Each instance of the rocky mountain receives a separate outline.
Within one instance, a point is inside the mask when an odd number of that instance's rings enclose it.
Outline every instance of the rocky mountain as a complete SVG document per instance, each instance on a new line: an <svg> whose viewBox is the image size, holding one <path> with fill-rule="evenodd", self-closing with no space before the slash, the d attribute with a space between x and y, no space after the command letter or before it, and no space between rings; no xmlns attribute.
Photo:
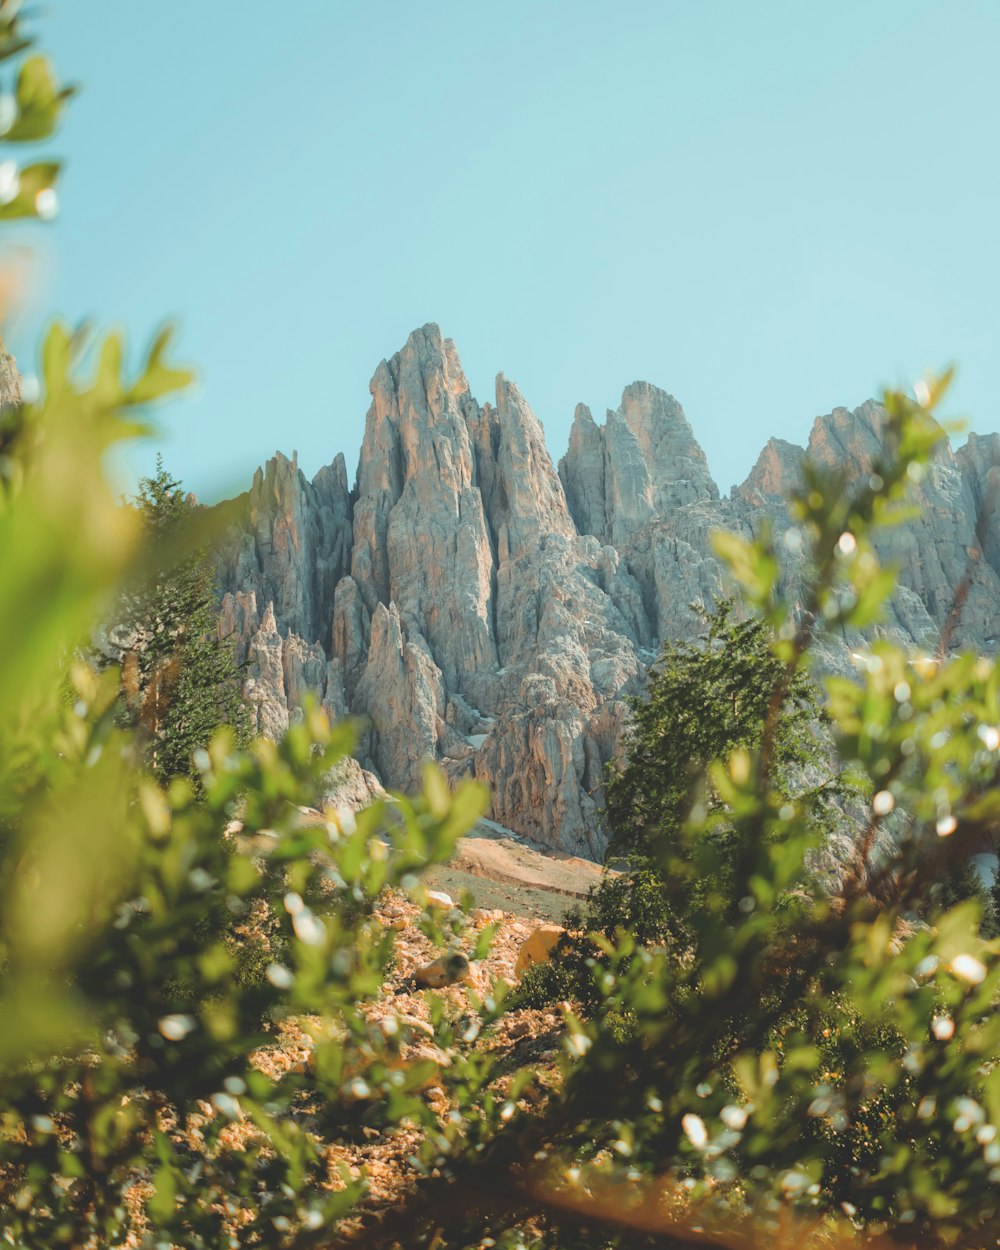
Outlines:
<svg viewBox="0 0 1000 1250"><path fill-rule="evenodd" d="M566 455L554 466L540 424L515 384L499 375L494 403L480 404L471 394L453 343L432 324L412 333L401 351L376 369L355 483L350 487L343 455L308 481L295 462L279 454L257 473L219 558L225 597L219 628L234 636L247 667L246 696L262 732L278 737L311 692L334 714L360 713L368 723L353 787L414 787L429 755L454 778L473 774L491 787L494 820L540 843L596 858L606 845L599 818L603 767L617 752L629 695L638 692L661 641L692 629L691 603L710 603L725 592L725 576L708 536L721 527L752 536L766 519L780 535L791 526L782 499L799 474L806 450L772 438L744 483L722 498L679 402L644 381L626 387L620 407L599 426L585 405L577 408ZM900 564L900 587L884 630L910 645L934 647L952 611L956 589L969 570L968 590L951 635L952 644L993 651L1000 626L1000 436L972 437L957 453L945 446L917 488L920 518L880 538L880 556ZM879 442L881 408L871 400L854 411L840 408L814 422L808 455L867 474ZM850 639L827 655L830 667L846 667Z"/></svg>

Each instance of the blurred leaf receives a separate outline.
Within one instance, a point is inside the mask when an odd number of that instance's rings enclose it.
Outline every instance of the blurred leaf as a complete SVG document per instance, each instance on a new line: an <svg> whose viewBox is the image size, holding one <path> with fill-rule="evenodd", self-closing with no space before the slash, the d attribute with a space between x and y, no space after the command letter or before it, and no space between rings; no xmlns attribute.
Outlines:
<svg viewBox="0 0 1000 1250"><path fill-rule="evenodd" d="M61 118L62 105L73 95L73 88L58 88L49 60L43 56L35 55L26 59L20 67L15 92L17 115L10 127L0 135L0 139L7 142L36 142L47 138L54 132Z"/></svg>
<svg viewBox="0 0 1000 1250"><path fill-rule="evenodd" d="M55 188L61 167L57 162L46 161L32 164L19 170L16 193L6 202L0 202L0 220L9 220L26 217L53 216L55 211Z"/></svg>

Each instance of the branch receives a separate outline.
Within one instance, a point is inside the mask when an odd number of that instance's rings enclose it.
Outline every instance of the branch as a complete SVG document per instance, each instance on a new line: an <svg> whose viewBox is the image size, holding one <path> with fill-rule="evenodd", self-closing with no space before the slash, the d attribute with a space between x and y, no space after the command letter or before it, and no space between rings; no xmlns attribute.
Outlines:
<svg viewBox="0 0 1000 1250"><path fill-rule="evenodd" d="M693 1211L680 1218L664 1210L664 1201L684 1193L674 1176L665 1176L640 1183L591 1177L569 1189L548 1179L534 1180L519 1167L470 1180L440 1178L415 1194L413 1199L389 1210L375 1227L362 1227L324 1243L324 1250L394 1250L423 1242L432 1247L446 1246L449 1232L458 1235L474 1220L480 1237L491 1220L500 1220L505 1228L540 1219L564 1235L571 1234L576 1248L593 1243L593 1233L618 1234L620 1250L703 1250L704 1246L727 1250L798 1250L822 1230L826 1250L907 1250L906 1244L880 1236L860 1236L845 1220L843 1231L832 1230L826 1221L804 1219L788 1208L777 1217L769 1210L758 1225L753 1219L718 1216L714 1213Z"/></svg>

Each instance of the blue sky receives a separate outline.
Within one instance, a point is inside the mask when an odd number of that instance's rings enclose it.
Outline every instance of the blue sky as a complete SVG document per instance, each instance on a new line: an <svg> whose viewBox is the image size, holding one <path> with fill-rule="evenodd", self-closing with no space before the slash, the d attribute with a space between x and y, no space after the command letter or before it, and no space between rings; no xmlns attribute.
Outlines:
<svg viewBox="0 0 1000 1250"><path fill-rule="evenodd" d="M68 159L58 223L27 232L39 253L34 298L7 332L24 368L49 314L125 326L135 347L167 316L180 322L180 354L200 368L197 393L162 410L163 438L132 460L142 473L161 445L169 467L204 499L239 490L268 454L296 449L310 474L343 449L353 475L374 369L416 326L433 319L455 340L475 395L490 400L498 369L516 380L543 423L554 460L564 451L575 403L588 402L599 419L636 377L662 385L682 402L723 492L743 478L770 434L804 442L814 416L951 361L960 369L951 405L981 431L1000 428L995 382L1000 288L1000 6L992 0L840 0L834 5L787 0L604 0L510 0L506 3L218 0L50 0L37 26L62 75L83 85L56 146Z"/></svg>

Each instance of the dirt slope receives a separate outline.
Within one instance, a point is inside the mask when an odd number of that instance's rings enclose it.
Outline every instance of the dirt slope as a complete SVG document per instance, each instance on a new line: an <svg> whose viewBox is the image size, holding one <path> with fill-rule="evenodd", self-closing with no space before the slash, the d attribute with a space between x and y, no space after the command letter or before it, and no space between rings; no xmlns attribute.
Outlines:
<svg viewBox="0 0 1000 1250"><path fill-rule="evenodd" d="M436 867L423 877L431 888L445 891L457 900L463 891L471 893L480 907L501 909L525 919L559 921L573 903L586 897L590 889L599 882L603 869L591 861L536 846L491 821L481 821L474 832L461 840L455 855L447 865Z"/></svg>

